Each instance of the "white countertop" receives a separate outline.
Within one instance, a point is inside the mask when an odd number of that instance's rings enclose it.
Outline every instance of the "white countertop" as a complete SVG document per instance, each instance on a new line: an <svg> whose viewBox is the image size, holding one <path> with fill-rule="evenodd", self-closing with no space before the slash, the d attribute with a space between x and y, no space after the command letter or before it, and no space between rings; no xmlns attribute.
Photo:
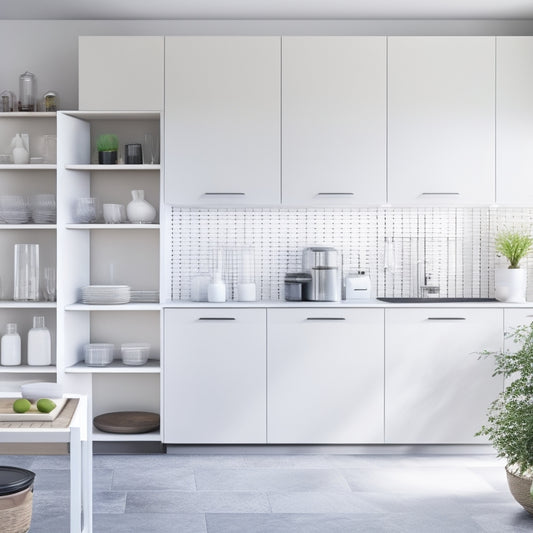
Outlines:
<svg viewBox="0 0 533 533"><path fill-rule="evenodd" d="M210 309L225 308L377 308L396 308L400 307L417 308L450 308L454 307L467 308L528 308L533 307L533 301L520 304L495 301L496 302L459 302L417 303L391 303L380 301L376 299L368 300L352 300L348 301L344 300L337 302L313 302L309 301L295 302L282 300L247 302L230 301L222 303L197 302L189 301L169 301L161 304L163 308L212 308Z"/></svg>

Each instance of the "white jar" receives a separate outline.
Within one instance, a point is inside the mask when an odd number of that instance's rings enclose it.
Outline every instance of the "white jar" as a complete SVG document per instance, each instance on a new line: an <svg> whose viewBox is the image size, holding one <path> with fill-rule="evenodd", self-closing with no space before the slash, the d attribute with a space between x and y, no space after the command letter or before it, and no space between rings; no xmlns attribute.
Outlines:
<svg viewBox="0 0 533 533"><path fill-rule="evenodd" d="M208 286L208 302L217 303L222 303L226 301L226 285L222 280L221 276L215 275L212 281Z"/></svg>
<svg viewBox="0 0 533 533"><path fill-rule="evenodd" d="M45 320L44 316L35 316L33 319L33 327L28 333L28 365L33 366L45 366L51 364L51 340L50 331L45 326Z"/></svg>
<svg viewBox="0 0 533 533"><path fill-rule="evenodd" d="M2 337L0 351L0 364L4 366L16 366L21 364L21 338L17 331L17 324L13 323L9 323L7 326L7 332Z"/></svg>

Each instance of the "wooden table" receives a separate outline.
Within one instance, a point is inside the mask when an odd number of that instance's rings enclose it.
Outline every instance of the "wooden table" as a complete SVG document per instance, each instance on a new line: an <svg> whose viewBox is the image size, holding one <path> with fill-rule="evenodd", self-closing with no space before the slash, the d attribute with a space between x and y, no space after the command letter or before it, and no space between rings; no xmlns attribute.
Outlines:
<svg viewBox="0 0 533 533"><path fill-rule="evenodd" d="M87 411L87 400L86 396L67 394L63 396L70 399L54 421L46 422L42 421L26 422L0 422L0 442L11 443L68 443L70 448L70 533L92 533L92 443L91 434ZM0 393L1 397L13 397L18 395L11 393Z"/></svg>

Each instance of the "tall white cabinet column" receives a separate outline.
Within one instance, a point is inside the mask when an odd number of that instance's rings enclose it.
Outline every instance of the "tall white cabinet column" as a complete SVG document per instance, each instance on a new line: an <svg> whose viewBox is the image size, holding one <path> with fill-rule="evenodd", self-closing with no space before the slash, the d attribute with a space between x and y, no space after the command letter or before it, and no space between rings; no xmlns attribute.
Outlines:
<svg viewBox="0 0 533 533"><path fill-rule="evenodd" d="M495 124L495 37L468 37L388 37L388 199L390 203L415 205L432 204L489 204L494 202L495 177L494 146Z"/></svg>

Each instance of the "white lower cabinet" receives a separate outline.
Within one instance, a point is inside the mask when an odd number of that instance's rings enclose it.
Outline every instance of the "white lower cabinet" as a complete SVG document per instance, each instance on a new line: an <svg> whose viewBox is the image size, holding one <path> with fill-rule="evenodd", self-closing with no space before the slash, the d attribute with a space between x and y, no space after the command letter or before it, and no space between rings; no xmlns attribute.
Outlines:
<svg viewBox="0 0 533 533"><path fill-rule="evenodd" d="M383 342L383 309L306 308L302 309L269 309L267 313L268 335L268 443L325 443L338 444L383 442L383 367L384 363Z"/></svg>
<svg viewBox="0 0 533 533"><path fill-rule="evenodd" d="M164 324L165 339L163 407L164 427L164 443L244 443L266 443L266 334L264 309L169 309L165 311Z"/></svg>
<svg viewBox="0 0 533 533"><path fill-rule="evenodd" d="M385 442L411 444L482 444L487 441L474 436L486 419L487 408L503 388L502 377L492 377L494 366L493 358L479 358L478 353L484 350L496 351L501 349L502 339L503 309L437 309L429 308L403 309L387 309L385 313Z"/></svg>

